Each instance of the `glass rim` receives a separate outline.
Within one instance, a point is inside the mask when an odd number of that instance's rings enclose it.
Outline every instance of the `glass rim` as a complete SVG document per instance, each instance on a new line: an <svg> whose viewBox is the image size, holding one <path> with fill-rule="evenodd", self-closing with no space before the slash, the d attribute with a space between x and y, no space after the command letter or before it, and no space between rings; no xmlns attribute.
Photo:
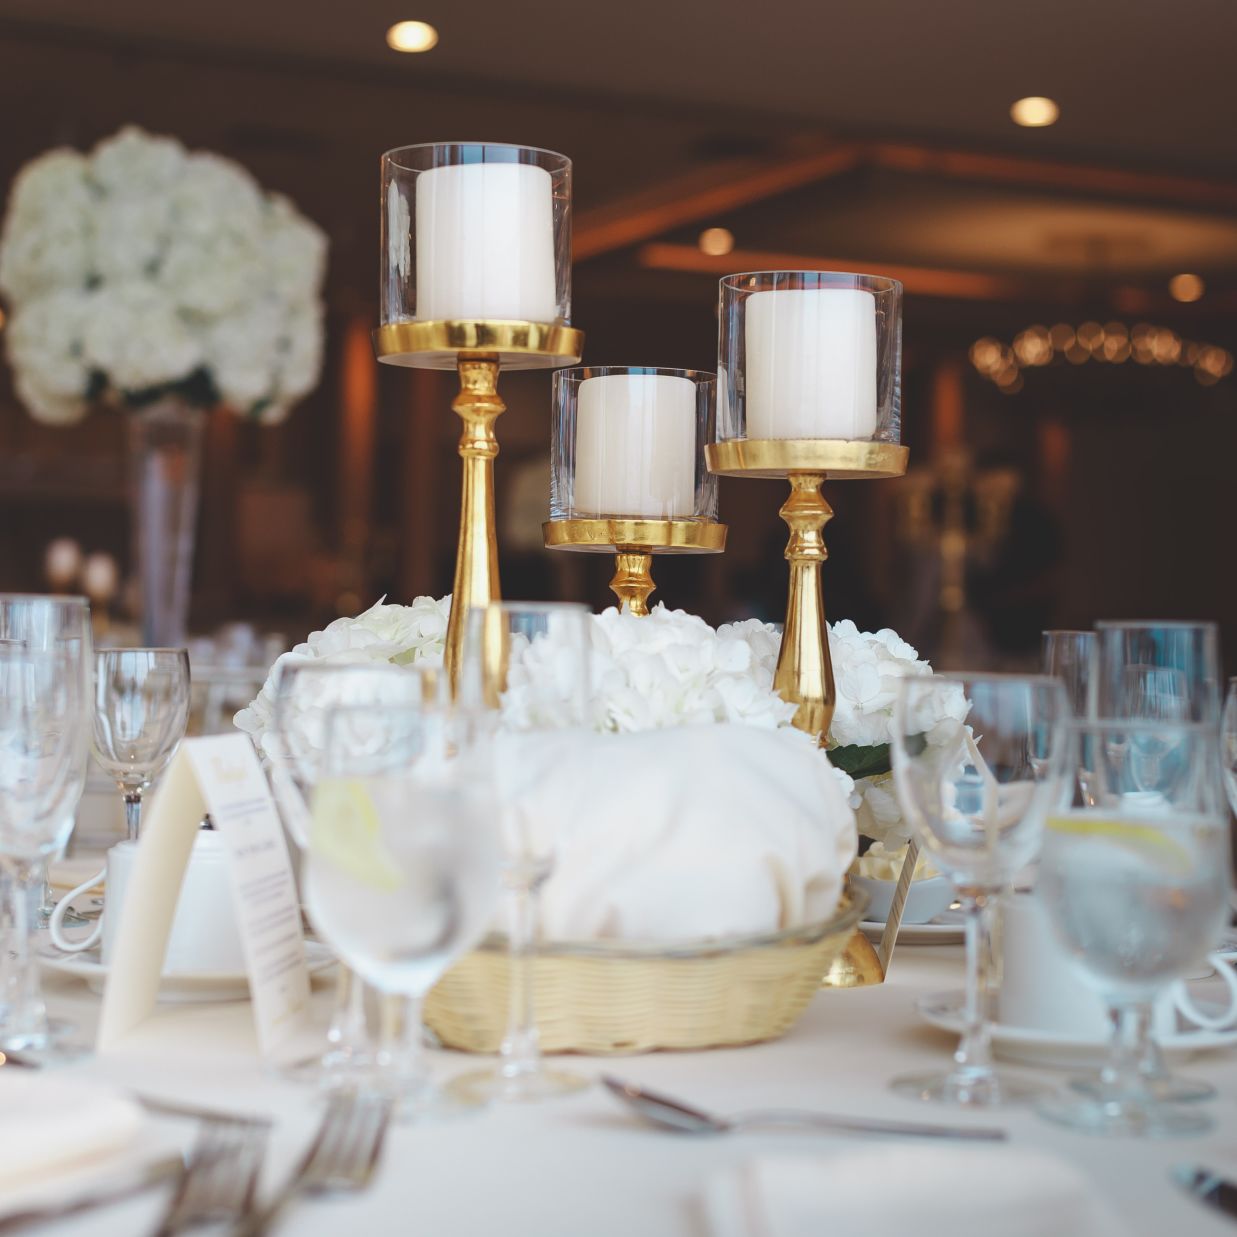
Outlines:
<svg viewBox="0 0 1237 1237"><path fill-rule="evenodd" d="M1097 633L1094 629L1044 629L1041 633L1041 637L1056 636L1075 636L1095 638Z"/></svg>
<svg viewBox="0 0 1237 1237"><path fill-rule="evenodd" d="M482 605L470 607L470 614L481 614L496 610L503 613L529 613L592 614L590 607L584 603L576 602L540 602L495 600Z"/></svg>
<svg viewBox="0 0 1237 1237"><path fill-rule="evenodd" d="M898 688L899 692L909 685L923 684L928 686L942 681L961 684L970 683L1019 684L1030 686L1043 686L1062 687L1062 681L1058 676L1042 673L990 672L941 671L926 675L900 675Z"/></svg>
<svg viewBox="0 0 1237 1237"><path fill-rule="evenodd" d="M738 281L764 276L807 276L831 279L845 279L869 283L877 286L865 290L883 293L890 293L903 290L903 285L901 281L885 275L874 275L861 272L791 269L768 269L733 273L720 277L719 282L719 289L729 289L735 291L744 291ZM759 289L745 289L753 292Z"/></svg>
<svg viewBox="0 0 1237 1237"><path fill-rule="evenodd" d="M698 383L717 382L717 372L688 368L677 368L653 366L621 365L581 365L554 370L554 380L570 379L594 370L591 376L601 377L608 376L662 376L683 377Z"/></svg>
<svg viewBox="0 0 1237 1237"><path fill-rule="evenodd" d="M12 593L0 593L0 607L9 602L28 602L37 601L57 605L64 604L89 608L89 598L80 594L43 594L16 592Z"/></svg>
<svg viewBox="0 0 1237 1237"><path fill-rule="evenodd" d="M1064 719L1069 730L1133 731L1138 732L1172 730L1193 734L1218 737L1218 729L1213 722L1188 719L1125 718L1119 717L1084 717L1072 716Z"/></svg>
<svg viewBox="0 0 1237 1237"><path fill-rule="evenodd" d="M1211 620L1198 620L1109 619L1096 621L1095 630L1110 630L1119 628L1141 630L1159 628L1177 630L1201 630L1218 631L1218 624Z"/></svg>
<svg viewBox="0 0 1237 1237"><path fill-rule="evenodd" d="M571 158L559 152L545 148L518 143L477 140L449 140L406 144L391 148L383 152L380 159L383 165L390 163L406 171L417 172L431 170L403 165L397 157L407 152L430 150L438 148L457 147L477 147L523 151L545 156L550 160L557 161L558 170L569 169L573 166Z"/></svg>
<svg viewBox="0 0 1237 1237"><path fill-rule="evenodd" d="M103 648L95 648L95 658L101 658L105 656L114 656L122 654L134 654L138 653L155 654L164 653L189 656L189 648L182 646L115 646Z"/></svg>

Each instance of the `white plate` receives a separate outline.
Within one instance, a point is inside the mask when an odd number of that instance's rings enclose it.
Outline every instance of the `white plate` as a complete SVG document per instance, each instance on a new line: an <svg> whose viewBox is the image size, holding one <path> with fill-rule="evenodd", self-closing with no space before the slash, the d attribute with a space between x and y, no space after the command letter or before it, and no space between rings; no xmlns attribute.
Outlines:
<svg viewBox="0 0 1237 1237"><path fill-rule="evenodd" d="M1010 1061L1068 1069L1096 1067L1106 1059L1109 1044L1105 1038L1087 1038L1064 1032L1014 1028L995 1023L991 1027L993 1050L999 1056ZM1167 1058L1185 1059L1197 1053L1237 1046L1237 1028L1216 1031L1192 1027L1158 1039L1159 1046ZM922 1019L934 1027L960 1035L963 1029L963 992L954 990L922 997L916 1001L916 1011Z"/></svg>
<svg viewBox="0 0 1237 1237"><path fill-rule="evenodd" d="M946 910L929 923L921 924L901 923L898 935L898 944L944 945L962 943L965 937L964 920L960 911ZM861 930L870 942L878 945L886 925L883 921L865 921L859 925Z"/></svg>
<svg viewBox="0 0 1237 1237"><path fill-rule="evenodd" d="M249 982L245 974L164 975L161 982L158 999L162 1003L226 1002L249 999ZM85 980L93 992L102 993L108 969L101 961L99 947L73 954L62 953L48 942L38 946L38 959L45 969ZM331 967L336 960L326 945L307 940L304 944L307 965L311 979Z"/></svg>

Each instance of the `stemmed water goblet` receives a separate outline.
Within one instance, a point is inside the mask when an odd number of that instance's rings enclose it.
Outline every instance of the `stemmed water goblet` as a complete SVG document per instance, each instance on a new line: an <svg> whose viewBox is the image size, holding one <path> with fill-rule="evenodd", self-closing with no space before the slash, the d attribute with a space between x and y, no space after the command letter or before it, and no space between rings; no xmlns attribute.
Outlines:
<svg viewBox="0 0 1237 1237"><path fill-rule="evenodd" d="M307 911L315 927L350 969L385 996L403 998L402 1019L388 1021L370 1070L354 1071L353 1082L389 1094L404 1116L423 1116L458 1109L458 1098L440 1093L427 1076L422 1047L422 1001L448 966L483 936L497 907L501 886L502 846L487 750L457 714L441 725L418 706L383 705L335 708L327 721L323 763L316 782L303 874Z"/></svg>
<svg viewBox="0 0 1237 1237"><path fill-rule="evenodd" d="M0 642L0 855L10 872L10 954L0 1038L0 1047L12 1050L50 1051L59 1046L64 1028L49 1024L30 951L34 925L29 891L40 867L64 845L66 827L83 788L86 752L85 704L81 668L75 653L52 641L47 648L8 638Z"/></svg>
<svg viewBox="0 0 1237 1237"><path fill-rule="evenodd" d="M399 666L388 663L298 660L290 657L283 662L276 678L271 725L264 738L262 748L273 792L288 834L302 857L309 846L312 796L325 767L332 715L339 709L357 707L380 708L403 707L422 715L429 735L440 733L447 703L445 676L439 666ZM338 968L337 988L323 1054L294 1064L281 1071L295 1080L329 1088L352 1083L354 1070L365 1066L369 1047L364 1006L364 986L346 963Z"/></svg>
<svg viewBox="0 0 1237 1237"><path fill-rule="evenodd" d="M143 796L171 760L186 732L190 703L190 665L186 648L119 648L99 651L96 655L93 724L94 757L102 770L116 781L124 800L127 836L130 841L138 840Z"/></svg>
<svg viewBox="0 0 1237 1237"><path fill-rule="evenodd" d="M1056 807L1067 775L1065 725L1070 708L1061 682L1046 676L943 675L902 678L895 703L892 750L894 779L900 803L933 865L952 879L966 917L967 971L964 1032L949 1072L894 1079L893 1089L913 1098L985 1107L1031 1098L1040 1088L996 1071L991 1063L989 1017L992 913L995 900L1039 851L1045 817Z"/></svg>
<svg viewBox="0 0 1237 1237"><path fill-rule="evenodd" d="M591 709L589 611L583 604L495 603L471 612L466 627L465 658L461 674L460 699L497 719L507 712L511 729L533 732L588 725ZM468 1073L452 1080L452 1091L468 1100L533 1101L573 1092L590 1085L581 1073L544 1067L535 1013L533 964L540 935L540 890L554 871L554 845L528 816L522 804L531 765L520 759L522 744L535 740L518 733L503 733L495 741L496 774L505 847L504 884L508 893L510 982L508 1020L495 1070ZM536 676L540 690L534 699L516 700L516 693Z"/></svg>
<svg viewBox="0 0 1237 1237"><path fill-rule="evenodd" d="M1165 989L1204 962L1227 918L1230 883L1229 831L1218 767L1215 726L1182 719L1122 719L1076 720L1071 726L1074 744L1091 746L1096 775L1094 805L1066 807L1047 821L1038 888L1056 935L1085 979L1108 1004L1113 1031L1109 1060L1096 1081L1042 1101L1038 1109L1048 1119L1086 1132L1117 1135L1165 1136L1204 1133L1213 1123L1198 1107L1174 1104L1166 1098L1172 1092L1147 1073L1153 1006Z"/></svg>
<svg viewBox="0 0 1237 1237"><path fill-rule="evenodd" d="M1215 624L1180 621L1102 621L1097 624L1097 716L1102 719L1193 721L1216 727L1220 719L1220 673L1218 632ZM1177 1102L1213 1098L1217 1091L1206 1081L1179 1077L1171 1072L1153 1034L1145 1038L1145 1058L1140 1068L1146 1085L1158 1099ZM1152 731L1141 738L1129 774L1151 786L1158 775L1158 763L1163 756ZM1084 761L1097 759L1091 739L1084 732L1077 746ZM1111 740L1118 745L1104 756L1112 762L1128 758L1118 735ZM1075 1090L1090 1094L1095 1088L1091 1079L1079 1078L1071 1084Z"/></svg>

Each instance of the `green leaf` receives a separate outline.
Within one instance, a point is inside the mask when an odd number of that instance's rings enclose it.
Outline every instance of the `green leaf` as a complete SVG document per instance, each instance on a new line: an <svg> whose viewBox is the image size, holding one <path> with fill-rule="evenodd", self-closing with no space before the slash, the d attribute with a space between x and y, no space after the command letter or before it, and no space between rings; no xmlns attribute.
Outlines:
<svg viewBox="0 0 1237 1237"><path fill-rule="evenodd" d="M825 752L834 766L841 769L855 779L877 776L891 772L890 745L886 743L872 746L849 745L832 747Z"/></svg>

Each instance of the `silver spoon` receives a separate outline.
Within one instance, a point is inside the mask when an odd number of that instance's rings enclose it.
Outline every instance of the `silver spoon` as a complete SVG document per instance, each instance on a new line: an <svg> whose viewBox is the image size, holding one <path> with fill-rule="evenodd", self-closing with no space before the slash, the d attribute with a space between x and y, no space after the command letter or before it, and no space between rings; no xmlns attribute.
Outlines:
<svg viewBox="0 0 1237 1237"><path fill-rule="evenodd" d="M949 1138L977 1141L1003 1141L1009 1137L1006 1131L992 1127L945 1126L932 1124L899 1122L840 1116L802 1110L784 1109L758 1110L725 1116L715 1115L690 1106L682 1101L622 1081L612 1076L603 1076L602 1081L609 1091L648 1122L660 1128L688 1134L720 1134L764 1127L787 1127L829 1133L842 1132L906 1137Z"/></svg>

